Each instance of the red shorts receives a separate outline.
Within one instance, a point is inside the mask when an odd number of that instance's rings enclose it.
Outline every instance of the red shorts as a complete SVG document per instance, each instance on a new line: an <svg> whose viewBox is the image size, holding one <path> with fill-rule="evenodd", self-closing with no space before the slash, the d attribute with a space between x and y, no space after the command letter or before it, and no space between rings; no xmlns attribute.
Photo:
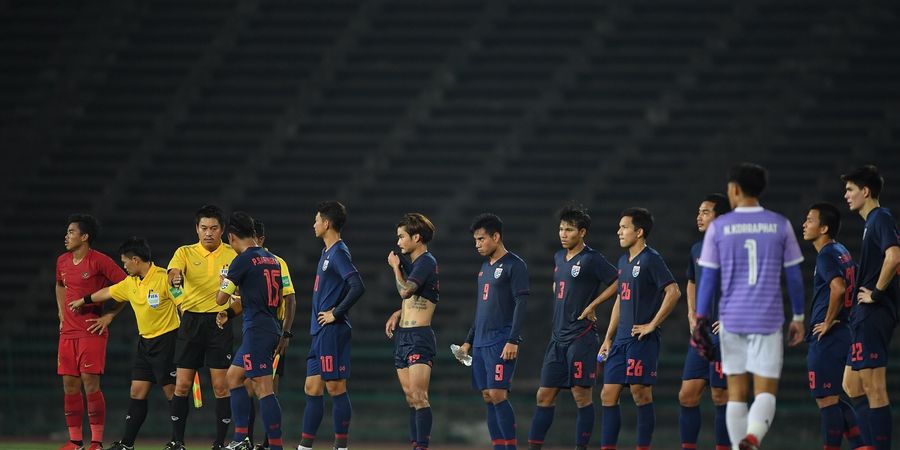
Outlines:
<svg viewBox="0 0 900 450"><path fill-rule="evenodd" d="M83 373L99 375L104 373L106 354L107 337L103 336L67 339L59 338L57 375L79 376Z"/></svg>

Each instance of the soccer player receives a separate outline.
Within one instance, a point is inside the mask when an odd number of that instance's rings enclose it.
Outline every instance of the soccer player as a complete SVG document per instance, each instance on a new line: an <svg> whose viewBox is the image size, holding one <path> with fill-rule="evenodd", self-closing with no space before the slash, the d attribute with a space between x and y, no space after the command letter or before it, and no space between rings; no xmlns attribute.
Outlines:
<svg viewBox="0 0 900 450"><path fill-rule="evenodd" d="M863 445L850 405L839 399L843 370L851 340L850 330L847 323L848 309L852 307L856 267L847 249L835 240L840 230L840 213L834 205L827 203L817 203L810 207L803 225L803 239L813 244L818 254L813 279L813 293L810 316L810 327L805 339L808 344L807 364L810 390L820 408L823 443L826 450L840 450L842 435L847 435L855 449Z"/></svg>
<svg viewBox="0 0 900 450"><path fill-rule="evenodd" d="M721 361L718 348L719 344L718 333L713 333L712 338L714 347L713 356L709 360L699 354L694 347L689 346L684 364L681 389L679 393L680 411L679 421L682 449L695 449L701 425L700 399L704 389L709 385L712 399L715 406L715 434L716 450L727 450L731 448L726 425L727 383L721 368ZM696 319L696 289L700 271L697 265L701 252L702 241L694 244L690 250L690 259L687 271L687 282L686 289L690 330L694 327ZM698 230L703 234L713 220L731 210L726 197L721 194L710 194L700 204L696 220ZM719 293L717 289L711 308L710 319L713 323L713 330L718 331L718 303Z"/></svg>
<svg viewBox="0 0 900 450"><path fill-rule="evenodd" d="M176 307L176 301L169 290L166 270L152 263L150 247L144 238L132 237L120 245L119 252L122 263L129 276L122 281L69 303L69 308L76 312L90 305L112 300L121 303L131 303L136 319L139 337L132 370L132 379L130 391L130 402L126 418L123 438L106 450L133 450L135 439L147 415L148 409L147 397L153 384L158 384L169 401L173 397L175 377L174 350L180 321Z"/></svg>
<svg viewBox="0 0 900 450"><path fill-rule="evenodd" d="M310 330L312 340L307 359L307 374L304 388L306 396L301 442L297 450L307 450L311 449L324 413L323 395L326 389L333 401L334 449L345 450L348 445L348 434L352 411L347 386L350 373L350 357L351 327L348 312L365 292L363 281L352 262L349 249L341 238L341 231L347 219L347 212L344 205L336 201L325 201L317 205L317 212L313 226L316 237L323 240L324 246L317 268L313 291Z"/></svg>
<svg viewBox="0 0 900 450"><path fill-rule="evenodd" d="M259 399L261 413L271 449L282 450L281 408L273 390L272 366L275 354L279 354L287 345L291 335L288 329L283 331L281 325L276 319L278 307L282 301L281 265L275 256L258 245L252 217L239 211L232 214L226 228L229 243L238 255L232 262L215 300L218 305L226 305L236 291L240 288L240 301L243 314L242 341L227 372L228 385L231 391L230 399L235 427L233 441L225 448L229 450L251 450L252 446L247 435L251 399L243 383L247 377L252 381L254 391Z"/></svg>
<svg viewBox="0 0 900 450"><path fill-rule="evenodd" d="M281 324L283 335L289 339L294 336L291 332L296 304L295 290L292 281L287 263L279 256L275 255L281 266L282 300L278 307L276 317ZM284 375L285 360L284 356L287 345L280 347L279 359L273 374L273 393L278 394L279 379ZM221 328L230 319L241 313L241 302L234 302L227 310L219 312L217 318L217 323ZM254 228L257 244L265 250L270 251L265 247L266 235L265 226L262 221L254 219ZM247 436L252 444L254 441L254 427L256 412L255 406L251 398ZM264 433L264 442L254 445L255 450L269 449L268 435ZM251 397L255 396L253 389L252 381L248 378L243 382ZM286 340L286 344L290 342Z"/></svg>
<svg viewBox="0 0 900 450"><path fill-rule="evenodd" d="M100 252L92 249L91 245L99 234L99 225L95 218L86 214L74 214L68 217L68 225L64 240L66 252L59 256L56 263L56 282L55 291L59 320L58 367L57 372L63 379L65 415L70 441L62 446L60 450L80 450L84 448L82 429L84 406L82 385L87 397L87 405L91 434L90 450L100 449L102 444L106 410L104 397L100 387L100 378L104 371L108 334L105 329L124 304L104 313L99 305L86 307L74 312L65 306L70 302L77 300L102 288L122 281L127 276L111 258Z"/></svg>
<svg viewBox="0 0 900 450"><path fill-rule="evenodd" d="M885 181L875 166L866 165L840 177L845 184L845 198L851 211L858 211L865 221L857 278L859 290L857 295L858 303L851 312L852 345L844 382L848 395L857 398L855 404L860 424L869 424L867 443L874 445L876 449L889 449L891 444L891 410L887 390L886 374L891 337L898 320L897 304L900 293L900 285L896 276L900 262L900 251L896 223L887 208L881 207L878 199Z"/></svg>
<svg viewBox="0 0 900 450"><path fill-rule="evenodd" d="M621 422L619 399L623 386L628 385L637 409L637 450L650 449L655 422L655 413L651 388L656 382L660 340L658 329L671 312L681 295L680 290L661 255L645 243L653 227L653 218L649 211L643 208L627 208L621 214L617 233L620 247L627 250L618 260L618 295L612 311L607 332L598 354L608 356L604 368L604 382L601 394L603 409L601 439L601 449L616 449Z"/></svg>
<svg viewBox="0 0 900 450"><path fill-rule="evenodd" d="M781 292L781 274L784 269L794 317L789 327L789 345L794 346L802 342L804 333L804 297L802 276L799 265L803 260L792 226L785 217L761 207L758 201L766 186L767 172L763 167L743 162L729 170L727 196L734 211L718 218L709 225L704 238L699 265L703 268L697 294L697 319L691 340L702 355L712 358L713 351L710 313L718 280L722 289L719 310L722 369L727 376L728 396L726 419L730 441L742 450L758 448L774 419L777 387L783 360L782 327L784 320ZM748 413L747 401L750 377L748 372L752 374L755 399Z"/></svg>
<svg viewBox="0 0 900 450"><path fill-rule="evenodd" d="M559 213L559 237L562 248L554 256L555 264L553 290L553 320L552 335L544 357L540 385L536 395L536 405L528 440L530 450L541 449L547 432L553 421L556 399L561 389L570 389L577 408L575 441L577 450L586 449L593 430L595 410L592 400L593 386L596 382L596 356L601 343L593 322L587 319L588 314L605 301L612 297L616 290L617 271L604 256L585 244L585 237L591 225L591 218L584 209L576 206L566 206Z"/></svg>
<svg viewBox="0 0 900 450"><path fill-rule="evenodd" d="M515 449L517 445L515 413L508 399L508 393L516 367L519 346L522 340L520 333L525 316L529 289L527 266L520 257L507 250L502 240L503 223L497 215L486 213L476 217L470 228L477 252L487 259L482 263L477 280L477 300L475 320L469 331L458 358L465 355L472 349L472 386L480 391L487 406L487 423L494 450Z"/></svg>
<svg viewBox="0 0 900 450"><path fill-rule="evenodd" d="M175 351L176 375L176 385L171 407L171 416L173 431L172 441L163 450L184 450L184 436L189 408L188 397L197 370L205 364L209 369L215 398L216 422L216 436L212 446L213 450L221 449L231 420L229 392L226 380L226 373L231 362L233 339L232 326L221 328L216 325L216 314L226 308L216 304L216 293L236 254L230 246L222 242L222 237L225 218L221 208L206 204L195 213L195 222L199 243L179 247L168 264L169 285L184 291L178 298L182 315Z"/></svg>
<svg viewBox="0 0 900 450"><path fill-rule="evenodd" d="M395 338L394 363L400 383L410 409L410 440L415 450L426 450L429 445L432 423L432 415L428 395L431 371L436 351L436 341L434 333L430 325L439 299L438 263L426 246L434 236L435 227L427 217L419 213L408 213L397 224L397 244L401 253L411 258L410 266L401 267L401 258L393 251L388 254L387 261L393 272L398 292L402 300L401 308L392 314L386 322L385 331L389 338Z"/></svg>

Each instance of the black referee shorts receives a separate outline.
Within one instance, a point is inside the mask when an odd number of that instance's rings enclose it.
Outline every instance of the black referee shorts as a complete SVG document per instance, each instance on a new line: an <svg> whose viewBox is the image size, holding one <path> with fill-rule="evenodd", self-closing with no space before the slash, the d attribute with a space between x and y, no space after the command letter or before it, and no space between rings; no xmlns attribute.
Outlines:
<svg viewBox="0 0 900 450"><path fill-rule="evenodd" d="M136 353L132 371L132 380L147 381L163 386L175 383L176 368L174 362L174 356L178 332L177 328L154 338L146 339L142 337L138 340Z"/></svg>
<svg viewBox="0 0 900 450"><path fill-rule="evenodd" d="M230 367L232 362L232 349L234 338L232 327L230 322L222 329L217 326L215 320L217 313L199 313L187 311L182 315L175 348L175 363L178 368L182 368L196 370L205 365L211 369L226 369Z"/></svg>

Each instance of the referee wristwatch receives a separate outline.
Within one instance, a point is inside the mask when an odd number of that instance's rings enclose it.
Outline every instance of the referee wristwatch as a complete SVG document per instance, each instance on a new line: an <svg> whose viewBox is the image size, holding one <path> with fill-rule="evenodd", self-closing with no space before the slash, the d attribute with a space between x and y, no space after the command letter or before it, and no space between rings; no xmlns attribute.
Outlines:
<svg viewBox="0 0 900 450"><path fill-rule="evenodd" d="M285 330L282 334L282 338L291 338L293 337L293 333Z"/></svg>

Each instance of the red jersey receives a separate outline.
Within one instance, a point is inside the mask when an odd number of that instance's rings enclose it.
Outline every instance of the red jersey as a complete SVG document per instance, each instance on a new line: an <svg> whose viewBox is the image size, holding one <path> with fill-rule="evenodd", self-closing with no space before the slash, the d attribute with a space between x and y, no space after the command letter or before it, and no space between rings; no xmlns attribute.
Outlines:
<svg viewBox="0 0 900 450"><path fill-rule="evenodd" d="M119 282L126 278L125 272L108 256L98 251L91 249L85 257L78 264L74 264L71 252L67 252L57 257L56 276L57 283L62 283L66 288L65 301L63 307L63 325L60 334L62 338L75 338L95 336L86 330L92 323L86 319L98 318L102 311L102 305L96 304L83 306L78 313L72 312L68 307L69 303L108 286Z"/></svg>

